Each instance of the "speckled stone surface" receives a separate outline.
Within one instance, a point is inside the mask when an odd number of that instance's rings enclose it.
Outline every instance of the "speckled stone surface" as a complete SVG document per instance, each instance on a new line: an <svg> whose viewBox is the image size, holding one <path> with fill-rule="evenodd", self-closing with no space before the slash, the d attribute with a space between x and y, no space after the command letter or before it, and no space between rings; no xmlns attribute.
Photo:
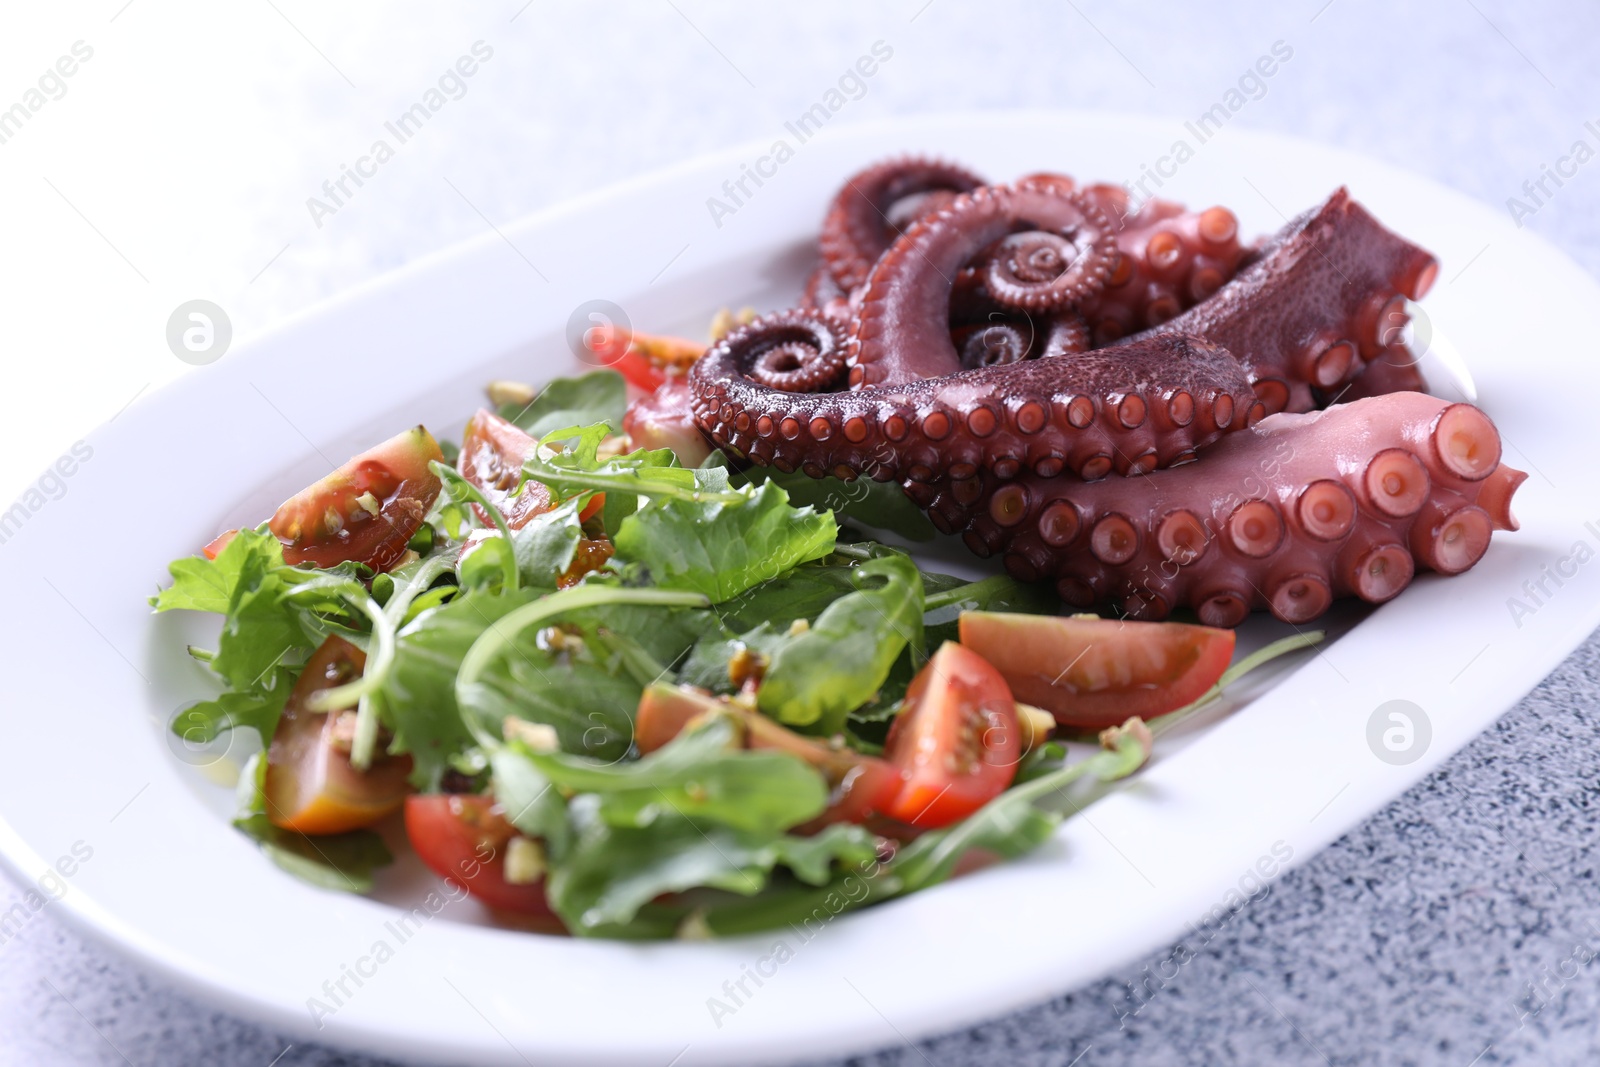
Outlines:
<svg viewBox="0 0 1600 1067"><path fill-rule="evenodd" d="M251 330L442 245L603 183L757 136L803 107L875 38L893 41L897 56L851 111L859 119L951 109L1061 106L1190 115L1205 109L1276 39L1291 42L1296 58L1234 122L1335 143L1408 167L1498 206L1567 150L1600 113L1599 10L1591 4L1523 5L1485 0L1433 4L1348 0L1222 5L964 3L960 0L806 4L794 14L681 0L607 6L608 16L516 0L470 10L326 12L290 0L239 19L151 0L117 1L83 18L126 84L84 85L72 106L112 113L147 70L181 62L169 40L183 20L208 19L211 89L227 98L248 164L208 169L195 208L229 224L219 236L195 236L193 253L227 288L235 324ZM848 1061L873 1065L1354 1064L1586 1064L1600 1062L1600 908L1592 830L1600 794L1600 641L1592 638L1527 698L1431 776L1214 929L1050 1003L966 1031ZM215 1012L66 930L46 910L0 947L0 1065L74 1064L373 1065L373 1061L303 1044ZM495 63L406 161L320 231L307 224L302 203L384 111L477 37L495 41ZM1526 222L1591 271L1600 270L1600 166L1571 178ZM140 137L182 139L184 112L152 109ZM128 181L160 172L171 160L130 154ZM38 49L52 55L62 31L53 27ZM158 214L182 199L153 193Z"/></svg>

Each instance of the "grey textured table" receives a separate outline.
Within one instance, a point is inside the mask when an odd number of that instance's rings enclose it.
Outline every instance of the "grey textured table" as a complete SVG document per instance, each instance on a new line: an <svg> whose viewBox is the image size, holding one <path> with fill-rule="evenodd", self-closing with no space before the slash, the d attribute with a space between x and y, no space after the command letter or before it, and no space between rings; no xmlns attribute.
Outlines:
<svg viewBox="0 0 1600 1067"><path fill-rule="evenodd" d="M158 323L172 305L159 270L177 256L193 262L181 285L205 277L244 333L443 244L611 180L766 133L786 115L803 110L874 39L892 40L896 58L850 108L856 119L943 109L1066 106L1193 116L1211 105L1275 39L1291 43L1295 57L1234 122L1333 142L1409 167L1499 206L1569 150L1600 110L1599 8L1467 0L1429 5L1341 0L1249 5L1032 5L906 0L893 4L811 3L785 27L761 10L682 0L624 5L610 18L513 0L464 12L328 12L291 0L226 13L147 0L109 0L89 13L51 12L49 24L6 27L17 88L75 37L93 38L99 67L84 67L58 125L0 158L0 181L28 181L8 202L18 212L51 201L42 174L154 286L146 319ZM1536 1064L1600 1062L1600 984L1589 962L1600 949L1600 885L1595 884L1591 807L1600 797L1600 749L1595 746L1600 643L1593 638L1532 694L1438 772L1284 879L1218 929L1044 1005L967 1031L852 1062L915 1064ZM186 998L44 916L0 947L0 1064L369 1064L247 1025ZM494 42L495 60L416 152L320 230L307 223L303 201L385 114L479 37ZM1600 169L1571 177L1525 221L1589 269L1600 267ZM118 165L95 175L69 143L71 124L119 123L136 113L130 140L109 145ZM132 344L142 354L90 375L112 392L166 375L158 342ZM184 158L181 149L198 126L224 154L214 166ZM171 244L122 237L142 213L173 229ZM34 377L7 405L47 401L46 378ZM1 256L25 263L32 236L11 242ZM62 213L61 240L91 239ZM205 169L193 186L171 180L192 163ZM5 340L38 309L15 307ZM96 400L83 418L109 416L117 404ZM136 203L110 195L119 184L142 191Z"/></svg>

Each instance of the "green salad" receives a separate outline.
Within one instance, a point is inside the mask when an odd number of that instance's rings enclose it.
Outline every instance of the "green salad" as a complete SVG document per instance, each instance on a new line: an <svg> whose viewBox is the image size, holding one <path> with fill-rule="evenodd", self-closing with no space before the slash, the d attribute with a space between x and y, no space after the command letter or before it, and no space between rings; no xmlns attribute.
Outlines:
<svg viewBox="0 0 1600 1067"><path fill-rule="evenodd" d="M171 728L189 743L208 744L230 730L254 731L262 745L241 774L238 825L283 869L330 890L369 891L403 833L424 864L499 914L577 935L622 938L709 937L796 923L919 891L981 864L1022 856L1045 841L1092 784L1129 776L1149 759L1153 736L1252 665L1317 639L1299 636L1232 665L1233 633L1199 626L1062 616L1052 593L998 575L971 582L922 568L904 549L873 539L926 540L933 532L895 487L738 472L717 453L689 467L669 448L637 448L621 433L628 385L614 370L551 383L530 400L474 415L457 449L418 426L381 443L287 501L267 523L223 534L200 555L177 560L153 607L221 615L214 647L189 649L221 686L216 696L183 710ZM1099 740L1092 753L1062 743Z"/></svg>

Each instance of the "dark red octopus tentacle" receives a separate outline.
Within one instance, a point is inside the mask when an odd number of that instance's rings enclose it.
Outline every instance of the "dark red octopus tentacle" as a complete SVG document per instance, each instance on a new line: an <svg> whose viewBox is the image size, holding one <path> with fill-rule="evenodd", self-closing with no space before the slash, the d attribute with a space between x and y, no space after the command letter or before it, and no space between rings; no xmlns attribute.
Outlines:
<svg viewBox="0 0 1600 1067"><path fill-rule="evenodd" d="M863 284L878 258L907 227L923 214L945 204L955 195L985 185L983 178L959 166L932 159L909 157L876 164L848 179L830 205L823 224L819 242L824 264L839 289L845 293Z"/></svg>
<svg viewBox="0 0 1600 1067"><path fill-rule="evenodd" d="M1085 301L1080 310L1091 324L1094 345L1103 346L1132 333L1158 326L1213 295L1235 276L1246 253L1239 239L1239 223L1232 211L1218 205L1195 212L1169 201L1150 199L1131 212L1129 195L1122 186L1095 184L1082 189L1119 228L1116 237L1119 255L1104 291Z"/></svg>
<svg viewBox="0 0 1600 1067"><path fill-rule="evenodd" d="M1014 186L982 187L956 197L949 205L919 219L877 262L867 280L847 345L851 387L859 389L939 377L957 372L962 365L949 331L951 298L963 267L978 266L988 297L1013 309L1027 312L1068 310L1104 285L1115 253L1114 237L1106 217L1088 199L1048 183L1025 183Z"/></svg>
<svg viewBox="0 0 1600 1067"><path fill-rule="evenodd" d="M1229 349L1247 370L1269 411L1306 411L1315 406L1314 388L1332 393L1351 380L1392 338L1390 323L1406 297L1419 300L1437 276L1437 261L1430 253L1391 232L1340 188L1322 205L1292 221L1262 248L1258 257L1214 295L1149 333L1194 334Z"/></svg>
<svg viewBox="0 0 1600 1067"><path fill-rule="evenodd" d="M1115 605L1136 618L1160 618L1176 607L1193 607L1208 625L1236 626L1250 609L1266 608L1285 621L1301 624L1323 613L1335 597L1354 596L1376 603L1396 595L1420 568L1454 575L1474 565L1487 548L1492 530L1516 530L1509 501L1526 474L1502 464L1499 434L1481 410L1416 393L1395 393L1304 415L1276 415L1211 447L1199 464L1155 472L1146 477L1089 483L1027 476L1006 483L982 476L905 487L943 530L958 531L980 556L1003 555L1007 570L1022 580L1053 580L1062 599L1081 607Z"/></svg>
<svg viewBox="0 0 1600 1067"><path fill-rule="evenodd" d="M1085 478L1142 472L1185 461L1226 432L1248 426L1265 414L1237 362L1226 351L1197 339L1162 335L1145 343L958 371L950 375L867 389L803 393L773 389L751 373L779 343L816 352L820 364L833 367L842 326L815 311L795 310L759 319L714 345L688 373L697 424L715 443L740 460L823 476L929 480L945 473L969 477L981 468L1004 480L1027 470L1045 478L1067 471ZM1064 348L1079 329L1067 320L1051 329L1045 344Z"/></svg>

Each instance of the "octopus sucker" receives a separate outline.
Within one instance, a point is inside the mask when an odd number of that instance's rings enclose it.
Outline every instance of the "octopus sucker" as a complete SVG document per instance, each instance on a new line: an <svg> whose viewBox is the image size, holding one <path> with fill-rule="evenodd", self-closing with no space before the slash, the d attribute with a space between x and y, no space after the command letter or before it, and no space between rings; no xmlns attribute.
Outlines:
<svg viewBox="0 0 1600 1067"><path fill-rule="evenodd" d="M1392 518L1405 518L1415 514L1427 499L1430 487L1427 469L1417 457L1402 446L1380 451L1368 462L1359 482L1364 502L1377 513Z"/></svg>
<svg viewBox="0 0 1600 1067"><path fill-rule="evenodd" d="M1415 572L1414 561L1405 547L1397 542L1379 540L1362 545L1352 564L1346 564L1340 568L1349 575L1348 584L1352 593L1366 601L1376 604L1383 603L1399 594L1411 582ZM1361 537L1359 541L1368 542L1369 537Z"/></svg>
<svg viewBox="0 0 1600 1067"><path fill-rule="evenodd" d="M1455 575L1475 564L1487 549L1493 529L1514 528L1508 501L1525 475L1499 462L1498 436L1482 413L1421 394L1397 393L1307 414L1278 414L1222 439L1191 466L1159 470L1140 478L1109 478L1091 483L1065 476L1043 479L1027 474L1005 484L992 479L962 517L947 509L943 521L968 529L979 516L1004 539L985 538L986 551L1027 560L1053 559L1058 591L1067 587L1076 606L1136 605L1140 613L1189 607L1212 625L1236 625L1251 609L1263 609L1296 624L1314 618L1342 595L1379 603L1397 594L1420 569ZM1444 463L1434 442L1466 433L1474 463ZM1492 456L1496 467L1481 471Z"/></svg>
<svg viewBox="0 0 1600 1067"><path fill-rule="evenodd" d="M1186 608L1211 625L1236 626L1254 609L1297 624L1316 618L1341 596L1379 603L1399 593L1420 570L1456 575L1482 558L1495 531L1517 529L1510 502L1526 475L1503 464L1500 434L1483 410L1432 398L1404 338L1410 307L1438 278L1437 259L1384 227L1342 188L1265 240L1242 241L1238 217L1222 205L1193 210L1160 199L1134 204L1125 189L1043 172L1000 186L947 163L903 158L857 174L830 205L821 243L823 265L808 279L800 307L763 316L720 339L687 373L651 398L652 425L689 424L737 460L815 476L897 482L936 527L1022 580L1052 583L1064 602L1156 619Z"/></svg>
<svg viewBox="0 0 1600 1067"><path fill-rule="evenodd" d="M1447 501L1430 501L1412 527L1410 545L1412 555L1430 569L1446 575L1458 574L1474 566L1487 550L1495 526L1488 513L1480 506L1473 504L1457 504Z"/></svg>

